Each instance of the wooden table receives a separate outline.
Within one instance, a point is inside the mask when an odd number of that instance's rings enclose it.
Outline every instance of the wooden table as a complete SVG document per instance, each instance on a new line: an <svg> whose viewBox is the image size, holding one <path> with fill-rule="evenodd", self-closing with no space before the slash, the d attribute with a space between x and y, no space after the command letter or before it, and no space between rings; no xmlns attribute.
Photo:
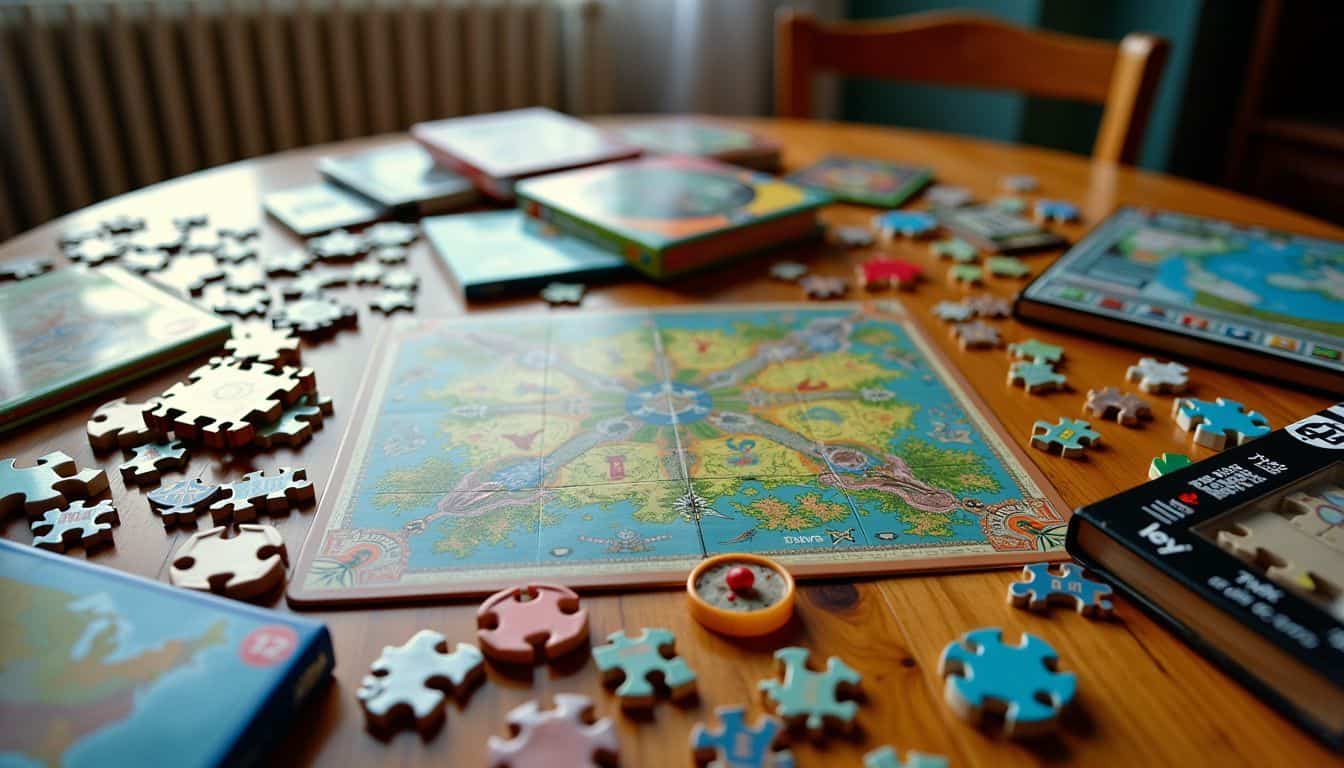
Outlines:
<svg viewBox="0 0 1344 768"><path fill-rule="evenodd" d="M487 734L505 734L504 713L528 699L565 691L585 693L618 722L624 766L689 766L688 732L716 706L745 703L760 711L756 682L772 674L771 650L784 644L804 644L820 655L839 655L862 673L868 698L859 715L864 735L858 743L832 739L827 746L795 745L798 765L858 765L861 753L884 743L949 755L953 765L1325 765L1338 759L1124 600L1113 623L1090 622L1065 611L1046 618L1008 607L1004 593L1015 572L992 572L813 584L801 588L798 621L770 644L730 641L704 631L686 615L682 592L644 592L587 598L594 638L621 628L668 625L677 635L679 652L700 675L700 703L684 710L663 702L647 720L621 716L590 663L567 675L539 666L528 680L491 671L488 681L430 742L404 731L385 744L365 733L354 691L383 645L398 644L419 628L433 627L454 640L473 640L475 604L313 612L331 628L337 651L335 682L290 728L282 761L335 765L481 765ZM1301 215L1221 190L1050 151L915 132L815 122L757 120L742 122L781 142L790 169L831 151L920 162L934 166L941 182L967 186L980 198L995 197L1000 176L1027 172L1041 180L1041 194L1078 202L1085 224L1061 227L1073 239L1120 203L1141 203L1337 238L1344 232ZM1001 626L1012 636L1026 629L1047 639L1079 678L1079 705L1058 737L1030 746L986 736L959 721L944 704L936 666L940 649L966 629ZM961 352L927 310L934 302L956 296L925 244L895 244L893 252L927 264L933 279L903 299L1023 446L1035 419L1079 414L1087 388L1119 383L1138 353L1120 345L1002 321L1008 339L1033 336L1066 346L1072 392L1035 398L1004 384L1009 359L1001 352ZM162 218L200 209L220 218L258 217L264 193L316 180L315 159L397 139L385 137L285 153L210 170L122 196L20 236L0 248L0 259L51 253L63 225L122 212ZM112 458L94 458L83 431L94 401L0 440L0 456L34 457L60 448L86 465L108 468L122 520L114 550L94 555L95 562L164 580L168 558L185 534L166 532L139 492L124 492ZM1168 418L1169 397L1153 397L1158 420L1143 429L1104 428L1106 445L1083 462L1028 451L1072 507L1144 482L1149 459L1163 451L1203 452ZM308 446L258 457L264 466L303 465L323 489L381 317L361 310L360 328L302 352L337 411ZM766 279L766 259L663 286L638 281L593 290L584 307L798 300L797 288ZM1328 404L1326 399L1242 375L1192 365L1193 390L1199 397L1232 396L1265 413L1275 427ZM419 313L547 312L536 298L465 307L421 241L410 262L423 279ZM849 277L860 254L816 248L780 255L805 260L815 272ZM188 364L108 394L140 400L160 392L192 368ZM296 556L314 515L305 511L276 522ZM244 458L221 466L217 458L196 458L210 476L226 480L252 469ZM837 205L824 213L828 222L863 223L873 210ZM267 249L293 246L298 240L277 224L266 222L262 243ZM27 543L26 524L11 518L3 534ZM1018 283L993 279L988 290L1010 297ZM1041 254L1027 259L1038 272L1052 257Z"/></svg>

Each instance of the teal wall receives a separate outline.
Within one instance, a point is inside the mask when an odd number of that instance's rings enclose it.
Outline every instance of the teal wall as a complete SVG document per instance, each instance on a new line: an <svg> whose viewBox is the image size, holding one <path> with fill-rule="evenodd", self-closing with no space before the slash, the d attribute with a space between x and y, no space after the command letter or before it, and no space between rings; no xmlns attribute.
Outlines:
<svg viewBox="0 0 1344 768"><path fill-rule="evenodd" d="M1143 167L1201 177L1218 168L1217 159L1235 106L1255 11L1255 0L1111 0L849 0L848 17L855 19L883 18L931 10L965 10L984 13L1012 23L1117 41L1130 31L1146 31L1165 37L1172 45L1150 119L1139 162ZM1088 155L1101 114L1100 106L1026 97L1019 94L877 81L850 77L842 86L842 116L848 120L905 126L967 134L1004 141L1037 144Z"/></svg>

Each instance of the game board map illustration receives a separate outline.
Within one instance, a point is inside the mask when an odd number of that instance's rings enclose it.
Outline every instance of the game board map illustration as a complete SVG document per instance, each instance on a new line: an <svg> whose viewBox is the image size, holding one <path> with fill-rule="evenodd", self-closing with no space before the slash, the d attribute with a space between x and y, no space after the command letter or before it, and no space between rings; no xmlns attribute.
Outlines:
<svg viewBox="0 0 1344 768"><path fill-rule="evenodd" d="M871 304L714 306L631 312L408 319L390 327L378 347L321 507L292 578L289 599L297 606L404 597L481 594L527 577L585 588L674 585L707 554L752 551L782 560L799 576L983 567L1057 558L1069 515L1066 507L894 301Z"/></svg>

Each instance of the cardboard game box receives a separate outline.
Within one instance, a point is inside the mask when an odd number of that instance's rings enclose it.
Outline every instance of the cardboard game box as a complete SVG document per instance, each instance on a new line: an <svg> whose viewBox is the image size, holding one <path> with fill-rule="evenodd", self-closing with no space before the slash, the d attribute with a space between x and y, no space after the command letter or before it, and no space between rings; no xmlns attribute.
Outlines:
<svg viewBox="0 0 1344 768"><path fill-rule="evenodd" d="M175 588L67 557L0 539L0 717L0 765L59 765L74 768L130 765L192 767L258 765L292 719L327 683L335 661L330 637L323 624L205 594Z"/></svg>
<svg viewBox="0 0 1344 768"><path fill-rule="evenodd" d="M831 200L827 195L769 175L694 157L664 156L603 165L525 181L517 187L520 207L533 217L620 254L637 269L653 278L665 278L702 268L714 263L818 234L817 210Z"/></svg>
<svg viewBox="0 0 1344 768"><path fill-rule="evenodd" d="M373 201L390 212L395 218L414 218L441 213L476 202L477 194L469 179L437 164L425 149L410 141L348 155L322 157L318 164L319 172L329 181Z"/></svg>

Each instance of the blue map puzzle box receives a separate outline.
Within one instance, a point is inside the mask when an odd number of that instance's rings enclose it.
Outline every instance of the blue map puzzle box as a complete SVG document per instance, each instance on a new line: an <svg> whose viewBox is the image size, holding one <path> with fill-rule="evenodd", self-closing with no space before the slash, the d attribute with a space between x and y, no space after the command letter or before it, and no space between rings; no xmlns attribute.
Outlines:
<svg viewBox="0 0 1344 768"><path fill-rule="evenodd" d="M590 282L632 274L623 257L527 217L517 210L437 216L422 220L421 225L427 239L467 299L478 300L515 292L539 289L552 280L564 280Z"/></svg>
<svg viewBox="0 0 1344 768"><path fill-rule="evenodd" d="M4 768L39 766L228 766L261 764L268 748L300 709L324 686L335 663L331 640L325 625L215 597L178 589L96 565L0 540L0 764Z"/></svg>

